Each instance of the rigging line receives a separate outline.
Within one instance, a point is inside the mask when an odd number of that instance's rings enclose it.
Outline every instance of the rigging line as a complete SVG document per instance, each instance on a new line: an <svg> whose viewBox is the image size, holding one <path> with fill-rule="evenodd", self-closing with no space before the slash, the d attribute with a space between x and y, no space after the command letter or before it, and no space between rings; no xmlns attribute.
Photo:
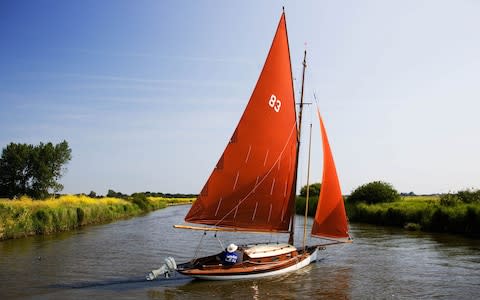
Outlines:
<svg viewBox="0 0 480 300"><path fill-rule="evenodd" d="M197 260L198 256L198 253L201 246L203 240L207 233L205 230L204 232L201 239L200 240L198 245L195 251L193 261Z"/></svg>
<svg viewBox="0 0 480 300"><path fill-rule="evenodd" d="M291 138L297 126L296 122L294 122L291 131L283 148L279 155L263 178L249 191L246 196L239 201L237 205L236 205L219 220L214 226L216 226L222 222L235 210L251 195L252 195L256 188L265 180L275 167L276 163L280 160Z"/></svg>
<svg viewBox="0 0 480 300"><path fill-rule="evenodd" d="M215 236L215 237L219 243L222 250L226 249L225 248L222 242L217 235L217 231L214 236Z"/></svg>
<svg viewBox="0 0 480 300"><path fill-rule="evenodd" d="M316 95L315 91L314 90L313 94L315 102L317 109L318 111L319 109L319 105Z"/></svg>
<svg viewBox="0 0 480 300"><path fill-rule="evenodd" d="M305 252L306 250L307 228L307 219L309 204L309 197L310 181L309 183L310 177L310 168L311 148L312 127L312 123L310 123L309 132L309 142L308 155L307 176L306 194L305 211L304 217L303 236L303 248Z"/></svg>
<svg viewBox="0 0 480 300"><path fill-rule="evenodd" d="M300 186L305 186L306 184L306 177L304 172L300 172L299 178L298 182L300 182ZM310 118L310 120L309 124L311 125L313 124L314 114L316 115L316 111L315 113L313 109L308 109ZM307 161L303 160L300 160L301 168L302 170L307 169L308 165ZM301 149L301 156L307 156L307 149ZM318 110L318 103L315 92L313 94L315 101L315 103ZM307 136L303 136L302 139L302 143L306 144ZM308 106L314 103L312 102L304 102L303 104Z"/></svg>
<svg viewBox="0 0 480 300"><path fill-rule="evenodd" d="M310 131L312 130L312 126L315 113L313 109L308 109L309 118L309 122L306 123L310 125ZM308 180L306 179L305 172L301 172L300 177L300 187L305 186ZM302 170L304 170L308 168L308 164L310 164L304 159L300 162L302 165ZM311 144L311 140L309 143L308 141L308 137L309 136L305 135L302 138L302 142L304 145ZM304 147L303 152L301 149L301 156L304 157L308 156L308 151L309 150ZM309 105L306 107L310 107L311 104L314 104L312 102L306 103L304 101L304 105ZM304 124L306 121L308 120L304 120Z"/></svg>

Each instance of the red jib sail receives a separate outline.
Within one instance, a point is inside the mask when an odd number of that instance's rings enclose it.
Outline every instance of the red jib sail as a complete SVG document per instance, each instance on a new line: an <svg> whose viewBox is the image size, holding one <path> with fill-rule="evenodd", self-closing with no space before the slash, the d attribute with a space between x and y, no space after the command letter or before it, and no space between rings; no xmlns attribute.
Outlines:
<svg viewBox="0 0 480 300"><path fill-rule="evenodd" d="M296 165L297 131L293 84L285 17L283 13L261 74L245 110L226 148L198 197L185 218L187 222L233 228L249 231L268 231L287 232L292 211L292 192Z"/></svg>
<svg viewBox="0 0 480 300"><path fill-rule="evenodd" d="M336 170L335 164L324 125L318 109L317 108L317 113L320 123L322 138L324 160L323 161L323 175L321 189L316 212L312 229L312 235L323 238L336 239L349 239L348 228L348 224L344 206L344 203Z"/></svg>

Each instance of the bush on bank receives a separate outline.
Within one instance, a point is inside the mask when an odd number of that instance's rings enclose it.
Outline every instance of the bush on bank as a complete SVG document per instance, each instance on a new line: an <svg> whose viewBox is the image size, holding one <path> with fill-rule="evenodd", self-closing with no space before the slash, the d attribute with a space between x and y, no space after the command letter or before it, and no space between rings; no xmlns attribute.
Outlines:
<svg viewBox="0 0 480 300"><path fill-rule="evenodd" d="M398 200L400 196L396 189L390 184L385 182L379 181L375 181L362 185L354 190L348 198L348 202L355 203L362 202L370 204L388 202L392 202Z"/></svg>
<svg viewBox="0 0 480 300"><path fill-rule="evenodd" d="M390 184L382 181L375 181L360 186L353 191L347 199L349 203L365 203L370 204L388 202L392 202L400 199L400 196L396 189ZM316 208L318 202L321 189L321 183L316 183L309 186L309 189L308 216L315 216ZM295 209L297 214L305 215L306 196L307 186L302 186L300 196L296 197Z"/></svg>

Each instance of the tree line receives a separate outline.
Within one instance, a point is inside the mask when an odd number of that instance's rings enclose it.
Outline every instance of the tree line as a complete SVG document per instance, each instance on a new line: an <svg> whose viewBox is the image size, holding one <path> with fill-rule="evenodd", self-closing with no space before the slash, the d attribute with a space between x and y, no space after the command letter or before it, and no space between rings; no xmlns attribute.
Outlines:
<svg viewBox="0 0 480 300"><path fill-rule="evenodd" d="M141 195L147 197L152 197L173 198L195 198L199 195L197 194L193 194L173 193L151 192L150 191L144 192L137 192L130 195L121 193L122 192L117 192L111 189L109 189L107 193L106 197L121 198L133 197L137 195ZM94 191L90 192L89 197L92 193L96 195Z"/></svg>

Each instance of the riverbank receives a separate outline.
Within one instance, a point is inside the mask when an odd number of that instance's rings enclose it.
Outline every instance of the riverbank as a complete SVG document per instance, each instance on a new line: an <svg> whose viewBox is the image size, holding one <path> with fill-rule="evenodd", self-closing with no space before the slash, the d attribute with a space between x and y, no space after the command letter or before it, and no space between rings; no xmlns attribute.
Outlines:
<svg viewBox="0 0 480 300"><path fill-rule="evenodd" d="M347 213L351 221L362 222L379 225L403 227L409 230L418 230L434 232L444 232L474 236L480 236L480 203L466 203L460 202L448 204L442 203L439 196L411 196L409 197L402 197L399 201L375 204L367 204L363 203L353 204L346 203Z"/></svg>
<svg viewBox="0 0 480 300"><path fill-rule="evenodd" d="M56 199L42 200L33 200L27 197L23 197L17 200L0 200L0 240L25 237L30 235L47 234L64 231L72 230L85 225L104 223L139 215L154 210L164 208L169 205L184 203L190 203L194 200L190 198L135 197L125 199L115 198L92 198L82 195L75 196L71 195L66 195Z"/></svg>
<svg viewBox="0 0 480 300"><path fill-rule="evenodd" d="M418 230L430 232L444 232L449 233L462 234L476 237L480 237L480 203L476 202L469 203L465 203L458 201L454 201L450 203L442 203L440 196L402 196L398 201L374 204L358 203L349 203L348 198L345 204L346 210L349 221L365 223L386 226L402 227L408 230ZM296 214L304 214L305 198L297 197ZM318 197L313 197L309 202L309 216L314 216Z"/></svg>

